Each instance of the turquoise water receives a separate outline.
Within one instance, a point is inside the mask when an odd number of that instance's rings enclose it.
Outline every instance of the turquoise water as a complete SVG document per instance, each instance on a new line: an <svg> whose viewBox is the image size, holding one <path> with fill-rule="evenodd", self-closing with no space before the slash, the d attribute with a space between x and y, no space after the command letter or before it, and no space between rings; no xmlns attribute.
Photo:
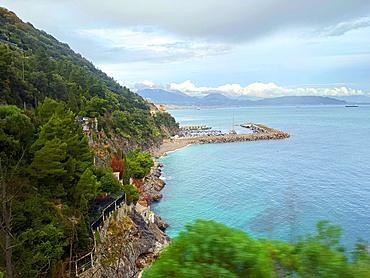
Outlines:
<svg viewBox="0 0 370 278"><path fill-rule="evenodd" d="M224 131L230 131L234 115L235 123L259 123L288 133L292 136L288 139L263 141L192 145L176 151L159 160L163 165L163 178L167 184L162 191L163 199L151 206L153 211L158 214L170 224L170 228L166 231L170 237L174 237L183 230L186 223L198 218L214 220L244 231L254 238L267 238L275 240L295 241L296 236L314 232L316 221L327 219L343 227L343 245L351 250L358 236L370 242L370 143L370 106L361 106L357 108L346 108L342 106L305 106L303 107L277 107L233 108L194 110L173 110L169 111L181 125L198 125L205 124ZM242 131L239 127L238 134Z"/></svg>

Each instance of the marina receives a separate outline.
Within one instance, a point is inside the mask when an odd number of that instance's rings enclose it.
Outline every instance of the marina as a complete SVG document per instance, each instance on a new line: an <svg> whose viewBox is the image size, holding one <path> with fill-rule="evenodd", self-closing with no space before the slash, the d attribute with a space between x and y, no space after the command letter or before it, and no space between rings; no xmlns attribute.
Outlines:
<svg viewBox="0 0 370 278"><path fill-rule="evenodd" d="M260 124L249 123L247 124L238 124L234 125L244 127L249 129L254 133L242 134L238 134L233 130L229 133L222 132L219 130L213 130L206 126L201 126L208 128L192 129L185 129L184 127L181 136L175 136L168 140L168 142L175 143L195 144L216 143L248 141L279 139L289 138L291 136L289 134Z"/></svg>

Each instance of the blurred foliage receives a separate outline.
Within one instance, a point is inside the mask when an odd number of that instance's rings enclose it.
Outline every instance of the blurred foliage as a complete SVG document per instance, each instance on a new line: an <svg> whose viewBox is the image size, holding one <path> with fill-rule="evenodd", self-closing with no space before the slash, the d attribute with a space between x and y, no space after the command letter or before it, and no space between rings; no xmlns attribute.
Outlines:
<svg viewBox="0 0 370 278"><path fill-rule="evenodd" d="M341 277L346 278L369 277L370 270L369 251L364 243L359 241L354 252L354 260L349 262L337 247L341 234L340 226L332 225L326 220L317 223L317 234L307 236L296 244L292 244L280 241L260 240L253 239L243 232L209 220L196 220L195 222L186 225L186 231L180 233L161 255L160 259L155 262L152 267L144 270L143 278L156 277L278 277Z"/></svg>

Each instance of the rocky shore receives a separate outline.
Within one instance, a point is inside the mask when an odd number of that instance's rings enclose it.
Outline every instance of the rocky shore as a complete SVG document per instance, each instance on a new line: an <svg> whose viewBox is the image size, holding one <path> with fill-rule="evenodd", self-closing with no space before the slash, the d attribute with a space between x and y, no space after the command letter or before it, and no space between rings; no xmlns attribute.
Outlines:
<svg viewBox="0 0 370 278"><path fill-rule="evenodd" d="M142 179L133 179L132 184L136 186L138 189L140 194L140 198L139 201L142 201L147 205L153 202L153 201L157 201L161 199L163 196L160 192L163 188L165 186L165 182L161 179L160 178L161 174L161 170L162 164L155 160L154 161L154 165L151 170L151 172L149 175Z"/></svg>
<svg viewBox="0 0 370 278"><path fill-rule="evenodd" d="M155 201L159 201L163 196L160 192L165 185L164 181L160 179L162 164L154 159L154 164L149 175L142 179L134 179L130 182L138 188L140 194L140 198L137 205L127 212L126 217L110 222L107 235L108 246L110 249L113 243L120 248L119 254L123 255L122 261L117 264L112 264L113 268L104 268L104 272L109 276L136 277L140 277L141 272L145 267L149 267L159 256L163 248L170 244L171 240L163 231L169 226L161 217L151 212L149 204ZM229 142L280 139L291 137L289 134L260 125L261 133L207 137L187 138L178 138L166 141L159 147L152 150L151 153L155 157L165 156L167 152L182 148L190 144L218 143ZM119 231L126 236L118 237L114 231Z"/></svg>

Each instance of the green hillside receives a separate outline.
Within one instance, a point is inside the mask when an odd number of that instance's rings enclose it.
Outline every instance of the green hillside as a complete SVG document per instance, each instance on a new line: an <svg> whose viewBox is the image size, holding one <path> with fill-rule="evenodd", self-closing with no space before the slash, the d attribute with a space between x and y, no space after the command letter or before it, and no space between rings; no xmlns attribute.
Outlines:
<svg viewBox="0 0 370 278"><path fill-rule="evenodd" d="M15 105L21 108L25 107L30 110L34 108L47 97L57 101L63 101L71 111L80 116L97 117L107 114L110 121L106 120L107 124L103 125L104 130L107 134L112 130L116 131L126 138L134 138L139 144L150 138L154 139L163 134L162 126L173 127L177 126L174 119L165 113L158 114L157 117L150 117L150 105L143 98L118 84L115 80L98 69L90 62L72 50L67 44L60 42L52 36L35 28L29 23L24 23L13 13L4 8L0 8L0 62L1 66L0 81L0 104ZM115 114L111 115L115 110Z"/></svg>
<svg viewBox="0 0 370 278"><path fill-rule="evenodd" d="M90 218L99 204L98 194L120 197L126 191L126 200L136 202L139 195L137 188L129 184L130 176L141 177L149 172L153 163L149 153L142 154L141 149L136 147L158 144L169 130L177 131L178 125L168 113L150 114L150 104L141 97L120 85L112 78L95 68L93 64L50 35L36 29L29 23L24 23L13 13L4 8L0 8L0 246L2 250L0 258L0 277L52 277L60 277L62 266L71 259L91 251L91 242L89 238ZM104 156L108 158L107 167L112 156L124 182L118 182L110 168L96 168L94 158L99 146L106 146ZM75 119L77 115L85 118L79 122Z"/></svg>

